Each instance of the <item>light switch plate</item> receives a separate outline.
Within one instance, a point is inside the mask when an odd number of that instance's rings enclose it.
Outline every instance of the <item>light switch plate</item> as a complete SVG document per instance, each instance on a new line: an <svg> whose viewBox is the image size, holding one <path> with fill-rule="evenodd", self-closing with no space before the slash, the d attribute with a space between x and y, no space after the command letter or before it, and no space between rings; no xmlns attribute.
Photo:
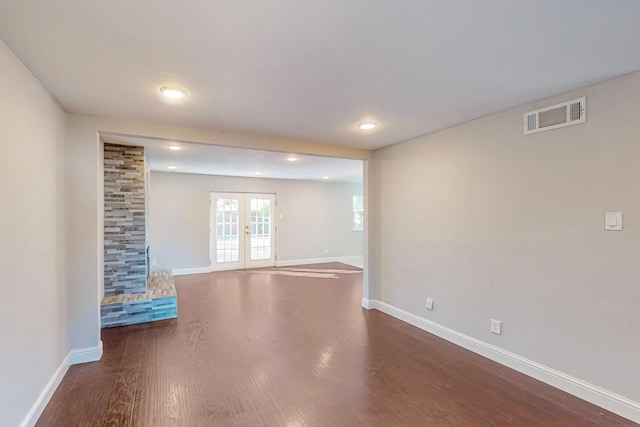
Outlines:
<svg viewBox="0 0 640 427"><path fill-rule="evenodd" d="M605 215L605 230L610 231L622 231L622 213L618 212L607 212Z"/></svg>
<svg viewBox="0 0 640 427"><path fill-rule="evenodd" d="M496 334L497 335L501 335L501 321L495 319L491 319L490 329L492 333Z"/></svg>

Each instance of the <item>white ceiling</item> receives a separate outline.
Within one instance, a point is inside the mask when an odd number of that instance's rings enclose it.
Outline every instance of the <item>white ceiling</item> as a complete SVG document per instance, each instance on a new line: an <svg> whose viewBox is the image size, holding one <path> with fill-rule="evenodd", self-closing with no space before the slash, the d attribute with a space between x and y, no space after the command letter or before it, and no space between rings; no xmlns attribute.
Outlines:
<svg viewBox="0 0 640 427"><path fill-rule="evenodd" d="M454 1L416 0L305 0L201 0L179 1L141 0L58 0L54 1L0 0L0 36L68 112L139 119L179 125L252 132L374 149L477 118L493 112L640 69L640 0L458 0ZM181 103L161 100L158 87L176 83L190 93ZM374 120L380 124L376 130L364 133L355 126L363 120Z"/></svg>
<svg viewBox="0 0 640 427"><path fill-rule="evenodd" d="M363 183L363 161L354 160L275 152L217 146L212 145L162 140L148 138L107 134L102 133L101 138L103 142L126 145L143 146L152 171L250 177L323 181L324 176L329 177L328 182L340 182ZM179 145L182 149L178 151L170 150L168 145ZM286 160L292 155L297 158L296 163ZM175 170L169 170L168 166L176 166ZM261 171L261 176L255 173Z"/></svg>

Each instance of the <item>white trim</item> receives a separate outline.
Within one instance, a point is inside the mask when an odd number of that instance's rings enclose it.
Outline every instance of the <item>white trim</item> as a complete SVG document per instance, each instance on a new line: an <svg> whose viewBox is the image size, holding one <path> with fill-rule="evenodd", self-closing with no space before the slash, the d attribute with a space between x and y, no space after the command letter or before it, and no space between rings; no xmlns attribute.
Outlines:
<svg viewBox="0 0 640 427"><path fill-rule="evenodd" d="M69 364L72 365L79 364L96 361L100 360L103 352L103 342L100 340L97 346L94 346L70 350L68 354L69 360Z"/></svg>
<svg viewBox="0 0 640 427"><path fill-rule="evenodd" d="M220 263L215 265L215 267L211 267L209 272L214 272L235 271L241 271L247 269L238 266L237 263L233 262L234 263L231 262L227 263ZM269 267L273 267L271 266L266 266Z"/></svg>
<svg viewBox="0 0 640 427"><path fill-rule="evenodd" d="M370 310L376 308L375 305L376 300L371 300L363 298L361 303L362 307L368 310Z"/></svg>
<svg viewBox="0 0 640 427"><path fill-rule="evenodd" d="M288 260L280 260L276 261L276 267L294 266L298 265L315 264L323 263L336 262L338 258L332 257L328 257L326 258L300 259Z"/></svg>
<svg viewBox="0 0 640 427"><path fill-rule="evenodd" d="M353 256L329 257L322 258L304 259L284 260L280 261L276 261L276 267L294 266L299 265L314 264L335 262L339 262L350 265L361 267L358 263L362 264L363 259L363 255L355 255Z"/></svg>
<svg viewBox="0 0 640 427"><path fill-rule="evenodd" d="M70 350L65 356L54 372L52 376L43 389L25 416L19 426L22 427L33 427L37 422L71 365L76 364L99 360L102 354L102 342L101 340L97 346Z"/></svg>
<svg viewBox="0 0 640 427"><path fill-rule="evenodd" d="M460 346L557 388L640 424L640 403L614 393L523 357L446 327L437 323L378 300L367 300L367 307L363 298L363 307L367 308L371 307Z"/></svg>
<svg viewBox="0 0 640 427"><path fill-rule="evenodd" d="M69 352L67 354L55 371L53 375L45 386L32 406L20 424L20 427L31 427L35 425L64 376L68 370L70 365L69 360Z"/></svg>
<svg viewBox="0 0 640 427"><path fill-rule="evenodd" d="M351 256L339 257L337 258L337 262L339 262L356 267L363 268L363 261L364 263L363 255L353 255L355 256Z"/></svg>
<svg viewBox="0 0 640 427"><path fill-rule="evenodd" d="M202 267L198 268L191 268L177 269L173 269L172 272L174 276L188 275L195 274L200 274L212 272L214 270L210 267Z"/></svg>

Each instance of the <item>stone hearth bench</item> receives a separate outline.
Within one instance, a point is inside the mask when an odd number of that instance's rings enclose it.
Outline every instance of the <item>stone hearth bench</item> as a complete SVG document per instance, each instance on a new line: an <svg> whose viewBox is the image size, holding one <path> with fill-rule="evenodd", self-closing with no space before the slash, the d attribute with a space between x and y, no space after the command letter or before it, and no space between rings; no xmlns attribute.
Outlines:
<svg viewBox="0 0 640 427"><path fill-rule="evenodd" d="M101 303L101 323L103 328L128 325L168 319L177 318L177 295L172 272L167 270L159 270L151 272L147 280L147 293L126 294L104 297Z"/></svg>

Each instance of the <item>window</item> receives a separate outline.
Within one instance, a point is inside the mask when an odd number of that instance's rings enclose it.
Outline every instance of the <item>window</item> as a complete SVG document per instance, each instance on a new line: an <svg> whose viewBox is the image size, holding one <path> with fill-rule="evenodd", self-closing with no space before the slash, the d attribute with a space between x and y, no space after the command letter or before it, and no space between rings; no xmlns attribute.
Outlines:
<svg viewBox="0 0 640 427"><path fill-rule="evenodd" d="M362 195L354 195L353 198L352 208L353 212L353 230L358 231L363 230L364 222L364 201Z"/></svg>

